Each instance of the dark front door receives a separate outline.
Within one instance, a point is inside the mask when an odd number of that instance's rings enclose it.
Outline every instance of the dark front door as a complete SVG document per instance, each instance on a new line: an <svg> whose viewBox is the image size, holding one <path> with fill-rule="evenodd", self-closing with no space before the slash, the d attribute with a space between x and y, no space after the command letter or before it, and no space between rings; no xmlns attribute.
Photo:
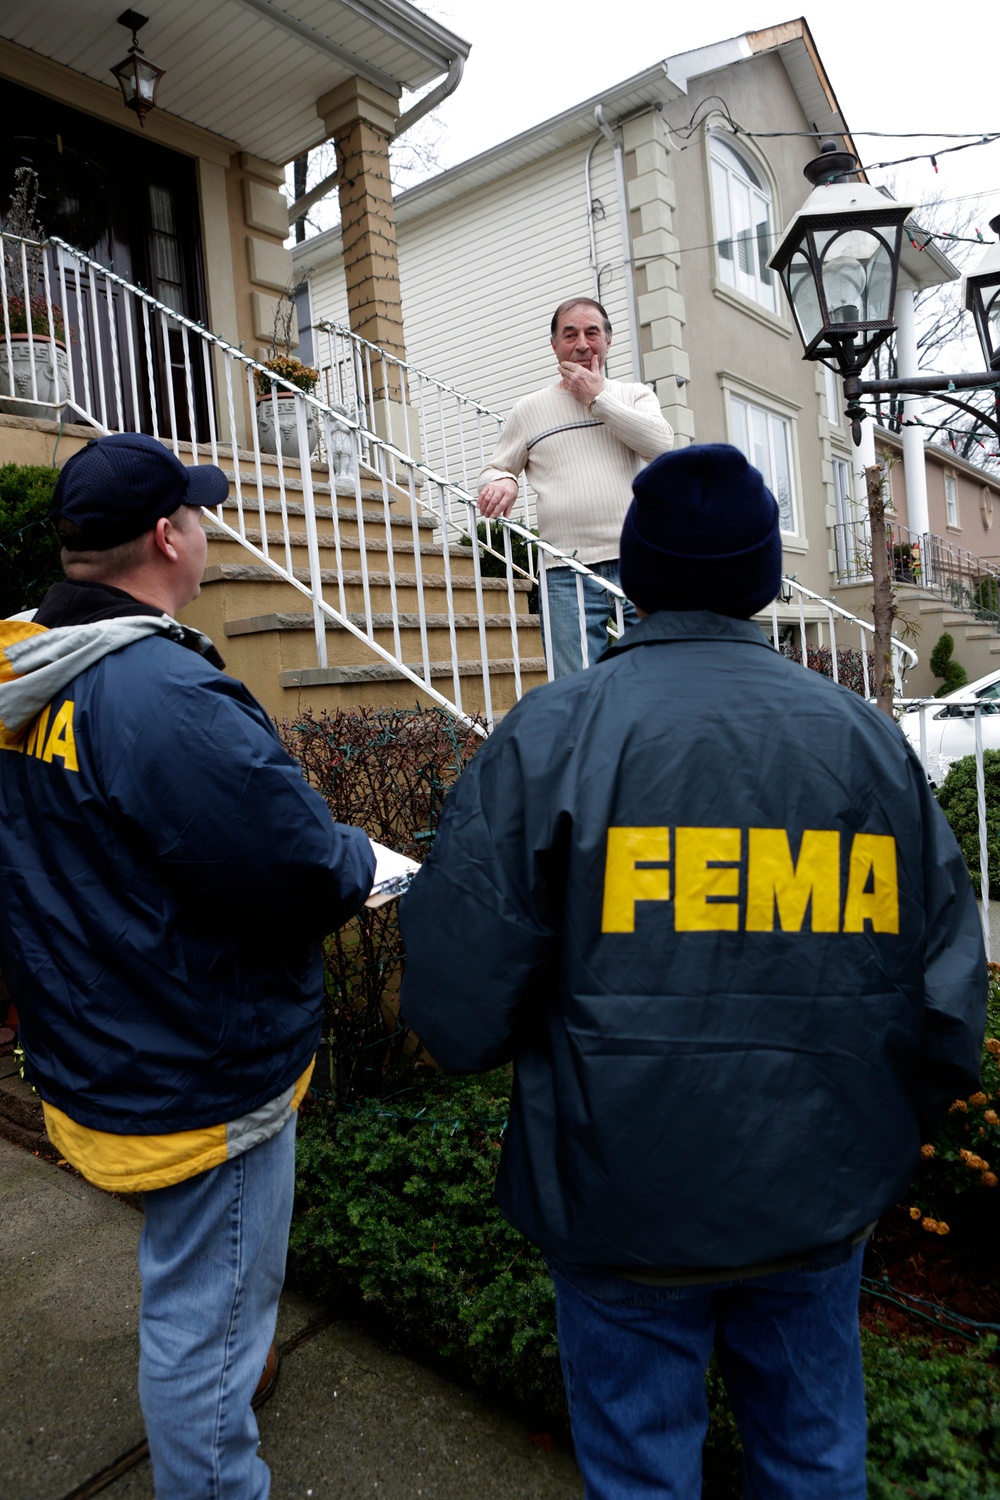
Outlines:
<svg viewBox="0 0 1000 1500"><path fill-rule="evenodd" d="M128 124L120 129L0 79L0 117L14 126L0 135L0 219L4 216L18 165L34 167L42 190L37 216L48 234L59 236L128 282L141 286L168 307L202 323L205 303L195 168L191 159L141 138ZM201 352L190 344L186 361L182 334L150 309L147 316L112 281L70 268L67 277L65 312L75 334L71 350L78 393L95 419L112 429L122 426L190 439L192 404L196 437L208 435Z"/></svg>

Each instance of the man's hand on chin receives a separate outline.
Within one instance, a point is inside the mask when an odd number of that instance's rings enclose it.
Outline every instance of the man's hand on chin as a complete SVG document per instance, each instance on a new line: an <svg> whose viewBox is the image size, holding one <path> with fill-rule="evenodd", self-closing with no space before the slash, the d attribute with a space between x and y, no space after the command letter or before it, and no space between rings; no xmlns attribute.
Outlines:
<svg viewBox="0 0 1000 1500"><path fill-rule="evenodd" d="M587 407L603 389L605 384L598 356L594 354L588 364L571 361L560 361L559 366L561 377L561 388L569 392L582 406Z"/></svg>

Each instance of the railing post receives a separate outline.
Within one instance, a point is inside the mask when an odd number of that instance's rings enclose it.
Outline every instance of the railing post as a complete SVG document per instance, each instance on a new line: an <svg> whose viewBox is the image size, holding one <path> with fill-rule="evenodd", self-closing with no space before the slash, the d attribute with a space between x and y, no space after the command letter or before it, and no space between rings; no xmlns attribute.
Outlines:
<svg viewBox="0 0 1000 1500"><path fill-rule="evenodd" d="M321 606L323 595L322 570L319 549L306 410L306 401L295 398L297 432L310 579L310 590L313 602L313 615L318 668L327 668L326 618ZM280 428L277 447L281 447Z"/></svg>
<svg viewBox="0 0 1000 1500"><path fill-rule="evenodd" d="M989 907L989 858L988 851L982 731L982 701L977 699L974 708L975 747L977 805L979 829L980 874L981 886L981 912L984 942L987 960L991 958Z"/></svg>

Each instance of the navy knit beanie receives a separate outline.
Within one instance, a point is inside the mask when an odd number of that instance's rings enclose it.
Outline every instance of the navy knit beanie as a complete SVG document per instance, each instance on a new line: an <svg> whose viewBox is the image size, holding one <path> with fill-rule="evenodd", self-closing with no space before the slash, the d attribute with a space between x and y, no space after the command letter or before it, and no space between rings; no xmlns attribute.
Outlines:
<svg viewBox="0 0 1000 1500"><path fill-rule="evenodd" d="M735 618L749 618L775 599L780 587L782 558L778 506L761 475L735 447L726 444L690 445L657 457L633 481L634 496L623 525L619 557L620 584L627 597L644 612L708 610Z"/></svg>

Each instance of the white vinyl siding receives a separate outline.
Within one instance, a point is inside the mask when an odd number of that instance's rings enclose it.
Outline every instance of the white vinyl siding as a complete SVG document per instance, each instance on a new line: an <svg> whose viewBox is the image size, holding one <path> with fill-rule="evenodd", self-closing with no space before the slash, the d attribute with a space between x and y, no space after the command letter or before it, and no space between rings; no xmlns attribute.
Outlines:
<svg viewBox="0 0 1000 1500"><path fill-rule="evenodd" d="M798 529L792 474L790 424L785 418L731 394L729 398L733 442L760 471L778 503L781 529L783 533L796 534Z"/></svg>
<svg viewBox="0 0 1000 1500"><path fill-rule="evenodd" d="M772 207L770 194L757 170L727 144L714 135L709 138L712 197L715 220L719 275L724 282L769 310L776 311L775 277L766 264L773 247Z"/></svg>
<svg viewBox="0 0 1000 1500"><path fill-rule="evenodd" d="M579 143L444 205L421 208L419 187L399 199L397 223L398 253L408 361L504 416L518 398L557 379L555 360L549 344L549 323L556 306L569 295L595 296L584 174L587 145ZM598 264L602 269L601 298L615 329L608 362L608 377L625 382L641 378L632 369L620 220L611 147L601 144L594 155L591 179ZM342 254L321 265L311 278L312 317L348 321Z"/></svg>

